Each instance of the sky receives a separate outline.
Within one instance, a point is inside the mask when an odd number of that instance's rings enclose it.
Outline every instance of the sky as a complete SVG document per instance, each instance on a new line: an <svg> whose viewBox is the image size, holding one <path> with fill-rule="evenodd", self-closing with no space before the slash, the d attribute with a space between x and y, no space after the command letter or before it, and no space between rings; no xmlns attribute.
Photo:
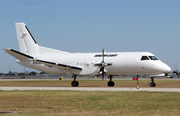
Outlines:
<svg viewBox="0 0 180 116"><path fill-rule="evenodd" d="M74 53L77 52L101 52L103 47L106 52L124 52L145 51L153 53L161 60L169 65L173 70L177 70L180 63L180 55L179 51L180 47L179 45L180 41L180 0L0 0L0 49L0 54L1 58L0 63L0 72L6 73L11 70L13 72L23 72L25 68L16 63L16 59L5 52L4 52L3 48L11 48L19 51L15 28L15 23L20 22L24 22L39 45L47 47L66 51ZM26 67L25 70L32 71Z"/></svg>

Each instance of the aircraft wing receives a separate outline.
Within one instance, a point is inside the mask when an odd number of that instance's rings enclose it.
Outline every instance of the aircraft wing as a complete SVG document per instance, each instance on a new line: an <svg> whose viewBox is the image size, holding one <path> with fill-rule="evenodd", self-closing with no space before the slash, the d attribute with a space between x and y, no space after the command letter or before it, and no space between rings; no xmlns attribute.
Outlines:
<svg viewBox="0 0 180 116"><path fill-rule="evenodd" d="M36 62L43 64L47 65L46 66L59 68L64 70L73 69L78 70L82 70L82 68L78 66L76 66L64 64L57 63L53 62L47 61L37 59L33 59L35 58L31 56L20 52L12 49L4 49L7 53L20 60L28 60Z"/></svg>
<svg viewBox="0 0 180 116"><path fill-rule="evenodd" d="M41 60L35 60L35 59L32 61L37 62L43 64L44 64L50 67L54 67L66 70L70 69L81 70L82 70L82 67L69 65L63 64L52 62Z"/></svg>
<svg viewBox="0 0 180 116"><path fill-rule="evenodd" d="M33 59L33 57L23 53L17 51L12 49L4 49L2 50L6 50L4 51L16 58L20 60L22 60Z"/></svg>

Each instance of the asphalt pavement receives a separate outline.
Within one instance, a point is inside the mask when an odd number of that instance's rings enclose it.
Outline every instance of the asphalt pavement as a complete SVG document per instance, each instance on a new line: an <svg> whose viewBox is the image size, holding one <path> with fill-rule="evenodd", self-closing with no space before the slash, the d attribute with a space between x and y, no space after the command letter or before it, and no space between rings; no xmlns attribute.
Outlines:
<svg viewBox="0 0 180 116"><path fill-rule="evenodd" d="M21 90L65 90L80 91L144 91L159 92L180 92L180 88L138 88L140 89L134 88L130 88L114 87L0 87L0 90L5 91Z"/></svg>

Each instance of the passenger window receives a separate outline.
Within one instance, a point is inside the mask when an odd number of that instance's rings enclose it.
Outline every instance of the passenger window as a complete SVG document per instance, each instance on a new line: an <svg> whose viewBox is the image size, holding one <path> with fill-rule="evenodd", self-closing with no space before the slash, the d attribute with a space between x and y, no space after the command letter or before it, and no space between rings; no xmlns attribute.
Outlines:
<svg viewBox="0 0 180 116"><path fill-rule="evenodd" d="M141 60L148 60L150 59L146 56L142 56Z"/></svg>
<svg viewBox="0 0 180 116"><path fill-rule="evenodd" d="M150 56L148 57L152 60L159 60L154 56Z"/></svg>

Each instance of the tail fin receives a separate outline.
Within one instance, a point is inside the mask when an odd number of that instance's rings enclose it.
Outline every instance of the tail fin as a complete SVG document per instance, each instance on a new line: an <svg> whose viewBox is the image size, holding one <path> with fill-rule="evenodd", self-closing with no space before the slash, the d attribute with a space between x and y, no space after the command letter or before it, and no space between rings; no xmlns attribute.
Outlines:
<svg viewBox="0 0 180 116"><path fill-rule="evenodd" d="M19 47L19 51L25 54L30 55L35 55L39 53L38 45L28 29L24 23L15 23L17 36Z"/></svg>

